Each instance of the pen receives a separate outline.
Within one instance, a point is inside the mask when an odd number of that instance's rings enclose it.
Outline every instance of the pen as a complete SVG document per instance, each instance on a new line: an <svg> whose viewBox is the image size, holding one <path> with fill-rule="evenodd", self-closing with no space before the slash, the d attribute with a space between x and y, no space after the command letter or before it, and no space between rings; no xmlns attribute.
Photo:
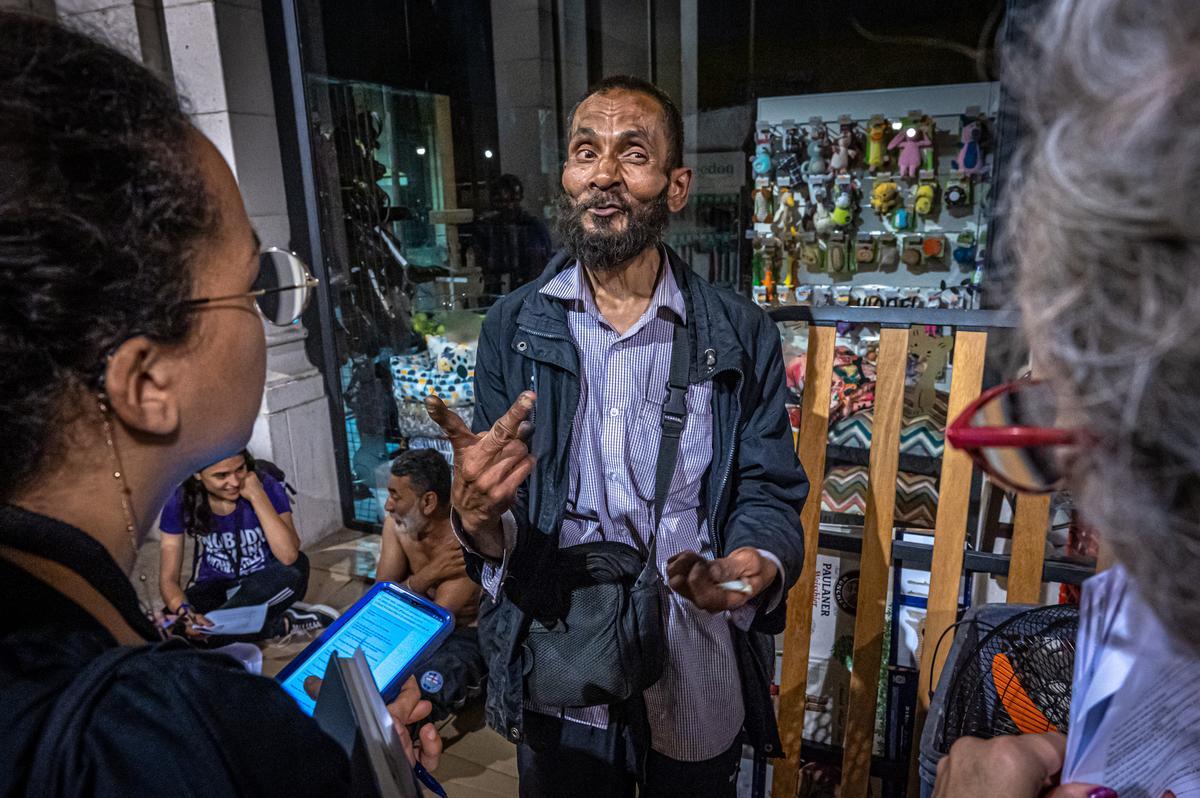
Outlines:
<svg viewBox="0 0 1200 798"><path fill-rule="evenodd" d="M448 798L444 789L438 782L423 766L420 762L415 762L413 766L413 772L417 779L427 788L440 798Z"/></svg>

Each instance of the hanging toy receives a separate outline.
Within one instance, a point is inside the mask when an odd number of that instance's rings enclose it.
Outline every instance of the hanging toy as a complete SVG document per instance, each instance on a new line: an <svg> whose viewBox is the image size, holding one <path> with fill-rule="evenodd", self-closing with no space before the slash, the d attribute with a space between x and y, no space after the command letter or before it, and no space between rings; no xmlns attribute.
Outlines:
<svg viewBox="0 0 1200 798"><path fill-rule="evenodd" d="M891 271L897 268L899 261L899 255L897 237L891 233L884 233L879 237L878 250L878 254L879 268L884 271Z"/></svg>
<svg viewBox="0 0 1200 798"><path fill-rule="evenodd" d="M854 160L860 152L854 148L854 139L853 132L844 129L832 144L833 150L829 163L832 172L837 175L849 175Z"/></svg>
<svg viewBox="0 0 1200 798"><path fill-rule="evenodd" d="M873 210L881 216L885 216L898 206L901 198L898 185L891 181L876 182L872 190L872 195L870 203Z"/></svg>
<svg viewBox="0 0 1200 798"><path fill-rule="evenodd" d="M921 164L921 150L927 148L931 148L932 144L917 127L910 125L896 134L888 145L888 150L899 149L898 172L902 177L911 178L917 178Z"/></svg>
<svg viewBox="0 0 1200 798"><path fill-rule="evenodd" d="M957 234L955 241L955 246L952 252L953 261L961 266L970 266L974 264L976 257L976 238L974 232L969 230L963 230Z"/></svg>
<svg viewBox="0 0 1200 798"><path fill-rule="evenodd" d="M891 217L891 225L894 230L907 230L911 229L914 223L914 215L910 209L906 207L900 207L895 210Z"/></svg>
<svg viewBox="0 0 1200 798"><path fill-rule="evenodd" d="M808 176L826 175L829 170L829 164L826 159L828 150L828 133L823 123L814 120L814 128L807 145L808 159L802 167L803 173Z"/></svg>
<svg viewBox="0 0 1200 798"><path fill-rule="evenodd" d="M825 190L821 189L819 193L822 195L818 200L814 202L812 221L813 228L818 235L824 235L828 233L833 225L831 212L826 206L824 199Z"/></svg>
<svg viewBox="0 0 1200 798"><path fill-rule="evenodd" d="M917 215L922 216L929 216L933 210L937 195L937 187L935 183L925 182L917 186L914 196L914 209Z"/></svg>
<svg viewBox="0 0 1200 798"><path fill-rule="evenodd" d="M806 143L806 135L802 129L794 124L790 124L785 130L783 141L783 149L786 153L798 155L804 151Z"/></svg>
<svg viewBox="0 0 1200 798"><path fill-rule="evenodd" d="M761 178L769 178L772 170L772 161L771 152L769 146L763 145L759 145L752 161L752 169L755 176Z"/></svg>
<svg viewBox="0 0 1200 798"><path fill-rule="evenodd" d="M920 235L905 236L900 256L901 262L911 269L921 264L923 257L923 237Z"/></svg>
<svg viewBox="0 0 1200 798"><path fill-rule="evenodd" d="M772 201L771 188L767 185L762 185L754 190L754 215L753 219L755 223L767 223L771 221L772 216L771 199Z"/></svg>
<svg viewBox="0 0 1200 798"><path fill-rule="evenodd" d="M868 170L873 174L886 166L891 160L884 142L889 126L888 121L882 116L876 115L869 121L867 129L865 151L865 163Z"/></svg>
<svg viewBox="0 0 1200 798"><path fill-rule="evenodd" d="M876 256L876 252L875 237L867 233L858 233L857 242L855 252L855 260L860 267L873 263Z"/></svg>
<svg viewBox="0 0 1200 798"><path fill-rule="evenodd" d="M752 248L751 268L752 276L752 296L755 302L760 305L765 304L766 296L766 291L763 285L766 255L765 251L766 245L765 239L761 236L756 236L753 241Z"/></svg>
<svg viewBox="0 0 1200 798"><path fill-rule="evenodd" d="M823 271L823 252L814 233L808 233L803 238L800 245L800 260L807 270L811 272Z"/></svg>
<svg viewBox="0 0 1200 798"><path fill-rule="evenodd" d="M960 147L957 157L952 163L952 167L958 174L972 178L981 175L986 172L981 144L984 132L982 120L964 115L961 118L963 125L960 136Z"/></svg>
<svg viewBox="0 0 1200 798"><path fill-rule="evenodd" d="M847 237L844 231L839 229L834 231L830 236L827 246L827 260L830 272L857 271L857 264L850 251Z"/></svg>
<svg viewBox="0 0 1200 798"><path fill-rule="evenodd" d="M776 202L776 206L772 222L772 231L779 238L784 240L797 234L800 216L795 200L794 194L789 186L779 186L779 192Z"/></svg>
<svg viewBox="0 0 1200 798"><path fill-rule="evenodd" d="M836 197L834 203L834 208L830 217L833 225L837 227L847 227L852 223L854 216L852 189L845 187Z"/></svg>
<svg viewBox="0 0 1200 798"><path fill-rule="evenodd" d="M970 183L965 183L960 178L949 181L943 194L943 202L947 210L954 216L961 216L968 212L972 204L972 192Z"/></svg>
<svg viewBox="0 0 1200 798"><path fill-rule="evenodd" d="M934 119L928 115L922 114L916 126L930 144L921 150L921 169L925 171L936 172L937 167L935 146L936 136L936 127Z"/></svg>

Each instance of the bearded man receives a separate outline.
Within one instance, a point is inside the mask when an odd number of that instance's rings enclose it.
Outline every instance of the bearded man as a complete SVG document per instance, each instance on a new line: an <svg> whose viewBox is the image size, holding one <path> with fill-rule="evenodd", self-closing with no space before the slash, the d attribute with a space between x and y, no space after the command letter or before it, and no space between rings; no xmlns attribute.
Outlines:
<svg viewBox="0 0 1200 798"><path fill-rule="evenodd" d="M799 513L809 485L796 459L784 401L786 385L778 332L765 313L743 298L705 283L661 239L670 216L687 206L693 171L682 164L682 123L676 106L663 91L641 79L614 76L595 86L573 110L559 208L560 251L538 279L502 299L487 315L478 349L474 433L434 398L429 413L447 431L455 450L454 527L466 552L467 569L485 588L479 636L489 662L488 723L516 743L522 796L733 796L744 741L770 757L781 753L768 686L774 671L773 635L783 630L786 593L800 571L803 553ZM609 695L590 674L617 667L577 632L594 592L563 587L573 548L621 543L651 562L663 634L641 630L643 646L658 641L662 670L627 699L588 703L587 695ZM582 700L555 704L555 680L581 683ZM608 625L626 623L631 593L625 583ZM562 648L579 642L578 658ZM598 625L597 640L612 631ZM605 581L597 569L587 579Z"/></svg>

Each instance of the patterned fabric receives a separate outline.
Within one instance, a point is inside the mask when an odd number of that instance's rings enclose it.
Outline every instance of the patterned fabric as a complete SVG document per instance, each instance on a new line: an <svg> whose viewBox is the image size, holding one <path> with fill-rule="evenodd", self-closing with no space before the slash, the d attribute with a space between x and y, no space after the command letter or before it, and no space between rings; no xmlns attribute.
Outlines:
<svg viewBox="0 0 1200 798"><path fill-rule="evenodd" d="M427 336L427 351L411 355L397 355L390 359L394 396L398 403L419 403L426 395L437 394L449 407L466 407L474 404L474 375L475 349L473 345L458 344L439 336Z"/></svg>
<svg viewBox="0 0 1200 798"><path fill-rule="evenodd" d="M922 414L905 420L900 435L900 454L940 458L944 450L944 430L931 415ZM873 423L873 408L860 411L847 418L843 419L832 426L829 433L829 444L855 448L870 448Z"/></svg>
<svg viewBox="0 0 1200 798"><path fill-rule="evenodd" d="M577 265L565 270L543 288L543 293L569 303L568 320L582 359L581 401L573 422L568 501L560 541L562 547L602 540L616 540L634 545L629 530L635 528L644 539L650 529L661 414L676 316L685 321L685 302L669 269L664 269L651 304L640 320L620 336L604 321ZM749 607L735 618L703 611L665 587L666 561L681 551L692 550L713 556L700 487L712 459L711 382L690 385L687 394L688 415L680 448L679 461L657 537L657 560L664 577L663 604L667 627L668 661L662 679L645 693L653 749L681 762L708 759L727 750L742 728L744 709L729 623L749 624L755 610ZM529 706L534 710L595 726L607 727L606 707L571 710Z"/></svg>
<svg viewBox="0 0 1200 798"><path fill-rule="evenodd" d="M876 371L873 351L861 356L848 347L838 345L835 350L830 391L830 419L831 423L873 405ZM801 353L789 361L786 368L788 386L794 396L794 405L799 406L805 382L807 353Z"/></svg>
<svg viewBox="0 0 1200 798"><path fill-rule="evenodd" d="M899 524L930 528L934 526L938 496L937 483L934 477L906 472L898 472L897 479L895 522ZM847 466L833 466L826 475L822 498L822 510L827 512L858 515L865 515L868 480L868 469L863 466Z"/></svg>

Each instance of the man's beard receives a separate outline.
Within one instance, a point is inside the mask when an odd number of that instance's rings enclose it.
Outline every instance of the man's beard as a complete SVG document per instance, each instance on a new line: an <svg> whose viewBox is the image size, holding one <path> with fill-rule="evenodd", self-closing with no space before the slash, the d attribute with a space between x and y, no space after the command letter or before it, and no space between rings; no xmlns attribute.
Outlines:
<svg viewBox="0 0 1200 798"><path fill-rule="evenodd" d="M595 271L607 271L629 261L646 249L658 245L669 220L669 210L667 202L668 187L660 194L640 207L634 208L616 192L600 192L576 201L564 192L560 194L556 202L558 235L565 249L586 268ZM593 230L586 229L583 220L589 209L607 205L618 206L627 220L624 231L615 230L614 224L619 215L605 217L592 215Z"/></svg>

